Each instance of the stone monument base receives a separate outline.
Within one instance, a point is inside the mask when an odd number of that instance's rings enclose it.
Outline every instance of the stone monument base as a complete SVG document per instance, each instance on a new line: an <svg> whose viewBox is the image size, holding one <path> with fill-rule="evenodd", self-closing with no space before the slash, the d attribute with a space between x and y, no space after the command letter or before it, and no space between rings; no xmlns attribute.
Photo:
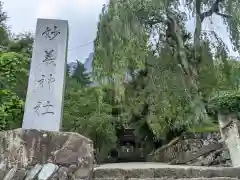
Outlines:
<svg viewBox="0 0 240 180"><path fill-rule="evenodd" d="M0 132L0 180L31 180L33 179L46 180L52 179L55 180L65 180L92 179L93 167L93 144L91 140L77 133L65 132L52 132L33 130L16 129L3 132Z"/></svg>

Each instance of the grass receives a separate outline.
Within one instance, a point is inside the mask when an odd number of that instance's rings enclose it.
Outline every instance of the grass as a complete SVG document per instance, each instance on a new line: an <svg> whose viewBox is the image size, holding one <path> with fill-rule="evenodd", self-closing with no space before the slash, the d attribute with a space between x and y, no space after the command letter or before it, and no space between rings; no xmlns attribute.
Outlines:
<svg viewBox="0 0 240 180"><path fill-rule="evenodd" d="M193 133L206 133L215 132L219 132L219 128L218 124L217 124L209 123L211 124L207 124L194 127L188 129L188 132Z"/></svg>

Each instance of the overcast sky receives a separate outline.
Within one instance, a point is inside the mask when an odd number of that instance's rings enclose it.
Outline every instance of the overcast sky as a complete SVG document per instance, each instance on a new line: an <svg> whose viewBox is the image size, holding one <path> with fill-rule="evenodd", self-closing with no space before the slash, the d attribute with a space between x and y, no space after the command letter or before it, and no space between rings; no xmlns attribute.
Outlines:
<svg viewBox="0 0 240 180"><path fill-rule="evenodd" d="M69 49L73 49L68 52L69 55L68 60L69 62L74 61L77 59L84 61L87 56L93 51L93 43L88 44L83 47L77 47L79 46L91 42L95 39L99 15L102 9L102 5L106 3L106 0L42 0L3 0L4 4L3 6L5 11L8 13L9 19L8 24L11 25L13 33L17 33L27 31L35 32L36 22L36 18L47 18L68 20L69 26Z"/></svg>
<svg viewBox="0 0 240 180"><path fill-rule="evenodd" d="M95 39L97 29L97 25L102 6L107 0L44 0L3 0L4 4L3 6L5 10L10 18L8 24L12 26L12 32L17 33L27 31L35 32L36 22L36 18L48 18L68 20L69 24L69 47L70 51L69 52L68 62L74 61L77 59L83 62L93 50L93 43L89 43ZM222 23L219 18L213 18L214 26L209 22L211 21L205 22L204 27L206 29L215 29L218 33L229 46L230 48L230 42L227 36L226 28L223 28ZM187 25L189 29L193 29L194 25L194 21L189 21L188 25ZM230 54L235 56L238 55L231 50ZM78 47L84 44L89 44L82 47Z"/></svg>

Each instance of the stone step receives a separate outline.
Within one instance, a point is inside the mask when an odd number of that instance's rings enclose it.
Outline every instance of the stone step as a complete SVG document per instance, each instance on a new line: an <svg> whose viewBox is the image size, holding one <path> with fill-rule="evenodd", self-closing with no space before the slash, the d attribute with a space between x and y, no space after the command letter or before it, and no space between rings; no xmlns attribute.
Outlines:
<svg viewBox="0 0 240 180"><path fill-rule="evenodd" d="M163 178L145 178L143 179L133 178L126 179L128 180L239 180L238 178L224 177L208 178L179 178L181 179L177 178L178 179L174 178L165 177ZM94 180L127 180L123 178L122 178L94 178Z"/></svg>
<svg viewBox="0 0 240 180"><path fill-rule="evenodd" d="M194 179L199 180L203 179L210 180L216 180L222 178L221 180L233 180L240 177L240 168L224 167L209 167L193 166L189 166L171 165L159 163L115 163L113 164L108 164L99 166L94 169L94 179L105 180L106 179L112 180L141 179L141 180L146 179L162 180L173 179Z"/></svg>

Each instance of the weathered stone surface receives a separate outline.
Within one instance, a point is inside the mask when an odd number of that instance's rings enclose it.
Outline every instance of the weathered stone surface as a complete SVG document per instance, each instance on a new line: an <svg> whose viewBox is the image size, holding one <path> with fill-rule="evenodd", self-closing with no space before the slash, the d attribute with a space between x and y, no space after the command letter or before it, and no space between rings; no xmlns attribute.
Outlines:
<svg viewBox="0 0 240 180"><path fill-rule="evenodd" d="M177 179L192 178L216 178L220 177L235 178L240 178L240 168L226 167L208 167L194 166L190 166L170 165L159 163L118 163L114 164L109 164L103 165L99 167L94 169L94 178L105 179L126 178L124 179L135 178L143 179L150 178L173 178Z"/></svg>
<svg viewBox="0 0 240 180"><path fill-rule="evenodd" d="M3 178L5 175L6 171L0 169L0 179L4 179Z"/></svg>
<svg viewBox="0 0 240 180"><path fill-rule="evenodd" d="M175 179L175 178L164 177L162 178L146 178L142 179L138 178L128 178L127 180L240 180L237 178L221 177L215 178L179 178ZM127 179L125 178L107 178L109 179L103 178L104 179L100 178L96 178L95 180L125 180Z"/></svg>
<svg viewBox="0 0 240 180"><path fill-rule="evenodd" d="M24 179L26 175L27 171L24 169L18 169L12 179L13 180L24 180L22 179L27 180L25 179Z"/></svg>
<svg viewBox="0 0 240 180"><path fill-rule="evenodd" d="M1 162L0 163L0 168L1 170L6 169L6 160L5 162L4 158L0 158Z"/></svg>
<svg viewBox="0 0 240 180"><path fill-rule="evenodd" d="M68 22L64 20L50 19L38 19L37 24L33 49L33 52L31 60L31 66L29 75L28 88L25 104L23 121L22 128L27 129L32 129L52 131L57 131L61 130L62 110L65 88L65 76L67 56L68 30Z"/></svg>
<svg viewBox="0 0 240 180"><path fill-rule="evenodd" d="M50 179L53 180L68 180L69 179L68 176L69 178L68 172L68 168L66 167L63 167L59 168L58 172L54 174L52 178Z"/></svg>
<svg viewBox="0 0 240 180"><path fill-rule="evenodd" d="M72 166L67 167L61 166L63 167L58 167L57 165L49 163L42 165L38 164L33 167L28 167L20 169L14 168L9 169L11 170L0 170L0 180L84 180L92 180L92 171L89 172L89 169L83 169L82 167L78 167L78 169L74 168L70 167Z"/></svg>
<svg viewBox="0 0 240 180"><path fill-rule="evenodd" d="M221 149L224 146L220 143L212 143L214 144L209 144L200 148L199 151L191 153L192 152L186 152L182 153L185 155L179 157L179 158L176 159L176 163L181 164L185 164L201 156L211 152L214 151Z"/></svg>
<svg viewBox="0 0 240 180"><path fill-rule="evenodd" d="M70 165L68 170L68 174L74 174L78 169L79 168L75 165Z"/></svg>
<svg viewBox="0 0 240 180"><path fill-rule="evenodd" d="M176 180L236 180L240 179L240 168L222 168L210 167L188 166L170 165L158 163L118 163L116 164L108 164L102 165L95 169L94 176L94 180ZM27 169L29 170L28 175L29 175L31 171L38 169L35 167L23 169L16 169L12 168L11 172L7 171L4 173L9 174L3 178L3 176L0 180L92 180L92 177L86 177L85 172L81 169L75 172L74 171L74 175L78 174L80 176L72 176L72 172L70 171L70 167L61 167L54 173L56 165L50 163L43 165L42 174L46 174L43 176L39 174L39 178L34 177L30 179L25 176ZM47 170L48 173L44 173L43 171ZM52 172L54 174L51 176Z"/></svg>
<svg viewBox="0 0 240 180"><path fill-rule="evenodd" d="M72 177L74 178L72 179L85 179L83 180L87 179L91 179L92 177L92 172L91 172L86 168L79 168L74 174Z"/></svg>
<svg viewBox="0 0 240 180"><path fill-rule="evenodd" d="M31 180L37 177L37 176L41 170L42 169L42 165L38 164L37 164L30 170L29 171L26 176L25 180Z"/></svg>
<svg viewBox="0 0 240 180"><path fill-rule="evenodd" d="M47 180L58 170L58 166L54 164L50 163L46 164L45 164L41 170L38 176L38 180Z"/></svg>
<svg viewBox="0 0 240 180"><path fill-rule="evenodd" d="M231 161L228 156L225 155L229 154L228 149L224 147L221 151L220 155L216 154L215 154L218 148L214 151L209 153L203 153L204 151L209 149L208 147L207 149L203 146L209 146L211 143L214 146L220 142L221 138L221 134L217 132L212 132L214 133L192 133L186 134L182 137L180 138L171 145L166 148L162 149L160 148L154 153L150 155L149 161L172 163L173 164L177 164L177 159L180 159L182 164L183 163L188 162L189 165L193 164L194 165L203 166L201 165L212 166L231 166ZM204 154L197 158L197 153L198 155L203 154ZM195 159L192 157L196 157ZM189 162L187 161L192 160Z"/></svg>
<svg viewBox="0 0 240 180"><path fill-rule="evenodd" d="M239 173L239 169L235 170L226 170L220 171L222 170L221 168L217 169L210 169L210 168L206 170L190 168L186 169L187 168L161 168L157 169L124 169L126 170L120 169L108 169L96 170L95 172L94 179L97 178L105 178L103 179L112 178L138 178L142 179L149 178L173 178L177 179L186 178L197 178L201 177L205 178L222 177L227 177L236 178L236 177L240 178Z"/></svg>
<svg viewBox="0 0 240 180"><path fill-rule="evenodd" d="M230 167L232 166L231 161L228 150L227 150L225 146L223 147L225 148L220 149L209 154L204 155L188 163L188 165L199 166L208 166L225 167Z"/></svg>
<svg viewBox="0 0 240 180"><path fill-rule="evenodd" d="M15 167L11 169L9 169L11 170L7 172L3 180L12 180L17 170L17 168Z"/></svg>
<svg viewBox="0 0 240 180"><path fill-rule="evenodd" d="M33 166L38 163L43 164L49 163L53 163L57 165L75 165L78 167L88 168L90 172L93 168L93 148L92 141L89 139L76 133L58 132L52 132L33 130L15 129L17 130L4 131L6 132L0 132L0 151L4 157L0 159L0 163L7 163L7 168L12 167L17 164L20 169L22 167ZM7 161L3 160L6 159Z"/></svg>
<svg viewBox="0 0 240 180"><path fill-rule="evenodd" d="M222 138L225 142L225 143L228 148L232 163L233 166L236 167L240 167L240 123L236 114L219 114L218 117L219 122L220 126L220 130L222 137Z"/></svg>

